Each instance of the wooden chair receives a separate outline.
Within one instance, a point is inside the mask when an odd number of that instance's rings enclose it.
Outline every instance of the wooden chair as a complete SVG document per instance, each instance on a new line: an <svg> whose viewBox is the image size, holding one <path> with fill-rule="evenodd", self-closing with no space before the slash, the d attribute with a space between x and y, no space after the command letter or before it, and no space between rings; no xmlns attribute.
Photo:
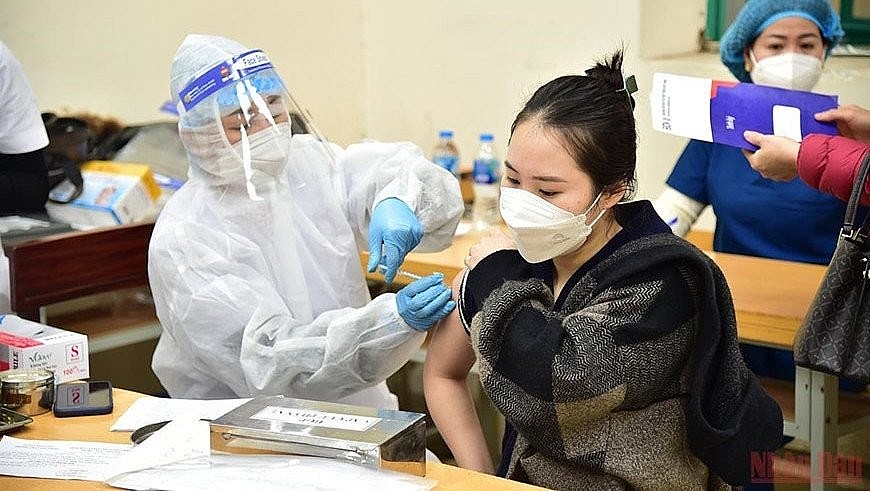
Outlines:
<svg viewBox="0 0 870 491"><path fill-rule="evenodd" d="M40 322L40 308L50 304L94 294L148 285L147 264L148 245L154 224L149 222L124 225L87 231L66 233L5 245L6 254L9 259L11 300L11 308L20 317Z"/></svg>

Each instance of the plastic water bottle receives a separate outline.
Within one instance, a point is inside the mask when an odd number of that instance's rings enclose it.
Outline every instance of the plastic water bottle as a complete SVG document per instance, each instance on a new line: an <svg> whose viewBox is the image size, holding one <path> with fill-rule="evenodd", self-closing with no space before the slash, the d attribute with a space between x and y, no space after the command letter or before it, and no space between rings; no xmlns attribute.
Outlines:
<svg viewBox="0 0 870 491"><path fill-rule="evenodd" d="M474 227L481 231L502 222L499 211L499 192L501 176L501 163L493 146L493 134L483 132L480 136L480 146L473 167L473 179L474 201L472 207L472 219Z"/></svg>
<svg viewBox="0 0 870 491"><path fill-rule="evenodd" d="M432 159L434 163L451 172L459 179L460 177L460 157L458 149L453 139L454 134L452 130L444 129L439 132L439 141L434 150Z"/></svg>

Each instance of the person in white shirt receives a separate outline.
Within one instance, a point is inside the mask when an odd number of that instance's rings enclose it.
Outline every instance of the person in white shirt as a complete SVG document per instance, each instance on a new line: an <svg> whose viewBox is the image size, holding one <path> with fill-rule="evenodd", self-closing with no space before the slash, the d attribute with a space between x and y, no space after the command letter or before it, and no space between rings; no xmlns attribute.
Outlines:
<svg viewBox="0 0 870 491"><path fill-rule="evenodd" d="M0 40L0 214L8 214L32 212L43 212L48 196L48 175L43 152L49 141L35 97L21 64L10 49Z"/></svg>

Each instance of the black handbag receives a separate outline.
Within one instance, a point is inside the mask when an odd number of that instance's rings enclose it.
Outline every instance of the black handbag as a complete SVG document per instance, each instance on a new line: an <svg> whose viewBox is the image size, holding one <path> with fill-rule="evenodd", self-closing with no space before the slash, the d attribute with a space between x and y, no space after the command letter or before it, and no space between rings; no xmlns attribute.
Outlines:
<svg viewBox="0 0 870 491"><path fill-rule="evenodd" d="M796 335L794 347L794 355L796 365L855 380L865 384L870 383L870 213L859 227L855 225L858 204L870 169L870 151L864 159L857 175L846 211L843 227L834 255L806 316Z"/></svg>
<svg viewBox="0 0 870 491"><path fill-rule="evenodd" d="M86 121L71 117L57 117L54 113L43 112L42 117L50 144L43 150L48 172L49 192L49 200L58 203L67 203L78 197L83 189L83 178L80 171L80 166L87 158L90 135Z"/></svg>

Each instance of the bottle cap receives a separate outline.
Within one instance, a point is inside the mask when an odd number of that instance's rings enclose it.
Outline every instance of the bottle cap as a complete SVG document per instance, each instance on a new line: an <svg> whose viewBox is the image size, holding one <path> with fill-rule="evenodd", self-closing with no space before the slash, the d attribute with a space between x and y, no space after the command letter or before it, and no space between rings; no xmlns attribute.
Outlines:
<svg viewBox="0 0 870 491"><path fill-rule="evenodd" d="M494 138L492 133L481 133L480 136L480 141L487 142L492 142Z"/></svg>
<svg viewBox="0 0 870 491"><path fill-rule="evenodd" d="M452 138L454 134L452 130L446 129L439 131L439 137L442 138Z"/></svg>

